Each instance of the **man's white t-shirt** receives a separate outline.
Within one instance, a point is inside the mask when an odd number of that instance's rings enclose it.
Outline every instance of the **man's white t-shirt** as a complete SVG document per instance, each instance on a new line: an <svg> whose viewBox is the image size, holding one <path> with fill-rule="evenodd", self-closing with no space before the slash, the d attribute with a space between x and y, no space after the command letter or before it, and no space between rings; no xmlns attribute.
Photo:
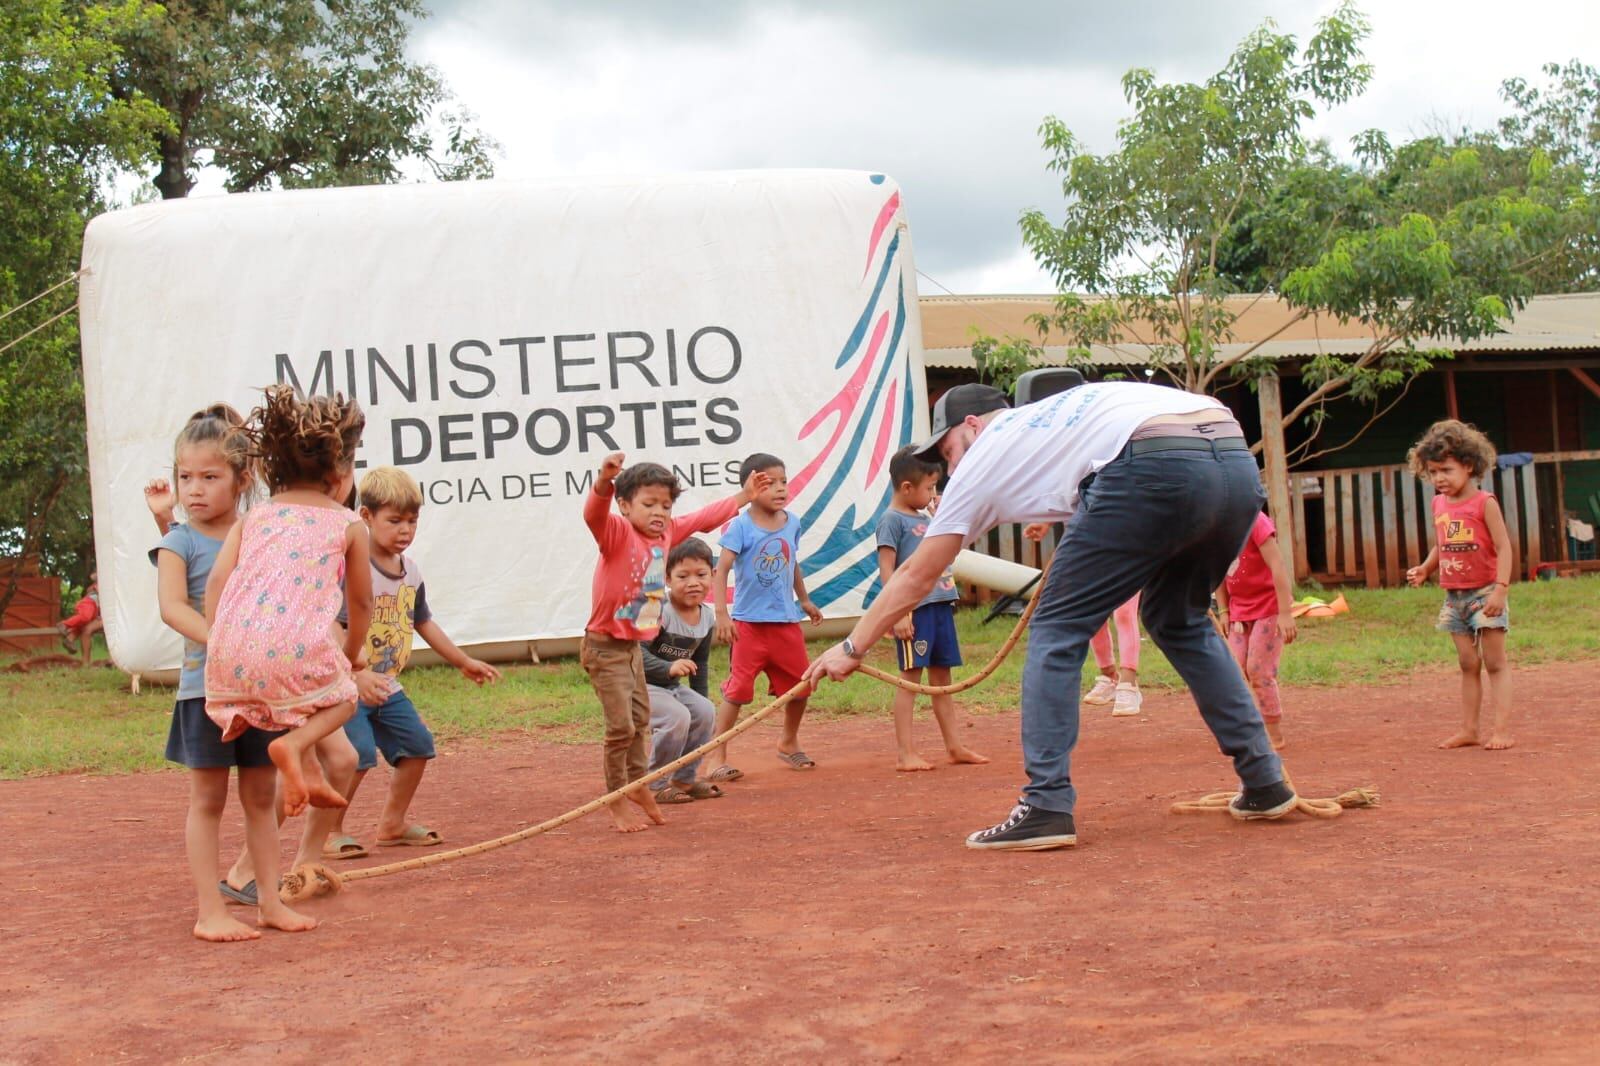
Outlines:
<svg viewBox="0 0 1600 1066"><path fill-rule="evenodd" d="M1085 385L999 414L977 437L954 471L924 538L960 533L967 542L999 524L1064 521L1077 510L1079 482L1117 457L1138 427L1156 416L1189 414L1215 407L1221 417L1233 417L1218 399L1164 386L1116 382Z"/></svg>

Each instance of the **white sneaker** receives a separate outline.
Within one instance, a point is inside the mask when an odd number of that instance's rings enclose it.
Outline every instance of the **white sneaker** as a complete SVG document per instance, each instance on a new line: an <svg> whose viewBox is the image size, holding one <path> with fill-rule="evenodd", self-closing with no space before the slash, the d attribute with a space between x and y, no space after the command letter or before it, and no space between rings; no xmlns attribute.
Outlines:
<svg viewBox="0 0 1600 1066"><path fill-rule="evenodd" d="M1118 686L1117 682L1114 678L1102 674L1097 679L1093 687L1082 699L1082 703L1097 705L1108 705L1112 703L1114 694Z"/></svg>
<svg viewBox="0 0 1600 1066"><path fill-rule="evenodd" d="M1142 693L1138 687L1129 683L1118 683L1115 687L1115 697L1112 716L1134 716L1140 713L1142 706Z"/></svg>

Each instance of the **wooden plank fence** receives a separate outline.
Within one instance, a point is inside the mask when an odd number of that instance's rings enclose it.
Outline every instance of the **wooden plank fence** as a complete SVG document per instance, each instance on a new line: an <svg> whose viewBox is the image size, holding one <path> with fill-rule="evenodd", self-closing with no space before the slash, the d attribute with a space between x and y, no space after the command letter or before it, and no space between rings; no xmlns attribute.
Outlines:
<svg viewBox="0 0 1600 1066"><path fill-rule="evenodd" d="M1358 582L1372 588L1402 586L1407 568L1420 564L1432 547L1431 525L1433 489L1402 465L1291 472L1296 545L1294 555L1297 580L1314 577L1329 583ZM1493 471L1488 486L1501 502L1515 558L1513 573L1531 579L1542 560L1537 463ZM1322 569L1314 570L1307 548L1305 531L1313 506L1321 509Z"/></svg>
<svg viewBox="0 0 1600 1066"><path fill-rule="evenodd" d="M1432 487L1400 464L1315 471L1292 471L1289 497L1296 532L1293 555L1297 581L1312 577L1326 584L1357 583L1373 587L1402 587L1407 569L1420 563L1432 548ZM1514 552L1513 574L1530 580L1544 559L1542 521L1540 506L1539 475L1549 457L1539 455L1533 463L1494 471L1487 486L1501 502ZM1042 568L1053 553L1058 538L1054 528L1041 545L1025 540L1018 525L1002 525L974 543L973 549L995 557ZM1316 560L1308 530L1308 516L1320 519L1315 535L1321 558ZM969 601L994 599L987 591L972 587L962 590ZM1566 453L1566 460L1600 458L1600 452Z"/></svg>

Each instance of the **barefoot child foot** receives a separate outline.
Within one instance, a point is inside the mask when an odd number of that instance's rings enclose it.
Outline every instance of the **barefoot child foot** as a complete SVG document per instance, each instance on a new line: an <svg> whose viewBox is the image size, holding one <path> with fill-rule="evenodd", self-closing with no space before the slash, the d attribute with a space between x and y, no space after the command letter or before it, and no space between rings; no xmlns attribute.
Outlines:
<svg viewBox="0 0 1600 1066"><path fill-rule="evenodd" d="M278 807L281 816L292 817L302 814L310 798L301 768L300 753L287 743L292 733L274 740L267 746L268 755L279 774Z"/></svg>
<svg viewBox="0 0 1600 1066"><path fill-rule="evenodd" d="M348 806L348 802L342 793L329 783L322 770L315 747L306 749L303 756L301 766L309 803L312 807L326 809L341 809Z"/></svg>
<svg viewBox="0 0 1600 1066"><path fill-rule="evenodd" d="M667 820L657 804L655 796L648 788L641 787L635 789L627 794L627 798L641 809L650 822L659 825L665 825Z"/></svg>
<svg viewBox="0 0 1600 1066"><path fill-rule="evenodd" d="M1487 750L1503 750L1513 747L1515 743L1514 739L1510 735L1506 735L1495 733L1482 746Z"/></svg>
<svg viewBox="0 0 1600 1066"><path fill-rule="evenodd" d="M228 915L224 914L217 916L209 916L200 918L193 928L193 936L203 941L219 943L258 939L261 935L259 930L251 928Z"/></svg>
<svg viewBox="0 0 1600 1066"><path fill-rule="evenodd" d="M649 827L625 801L617 800L608 804L607 808L612 817L615 829L620 832L627 833L641 831Z"/></svg>
<svg viewBox="0 0 1600 1066"><path fill-rule="evenodd" d="M1450 749L1471 746L1477 746L1479 742L1477 734L1463 732L1454 735L1440 742L1437 747L1441 749Z"/></svg>
<svg viewBox="0 0 1600 1066"><path fill-rule="evenodd" d="M293 910L277 899L275 894L263 895L257 922L258 926L288 932L310 931L318 926L318 920Z"/></svg>
<svg viewBox="0 0 1600 1066"><path fill-rule="evenodd" d="M914 752L903 752L897 757L896 770L902 772L908 772L929 771L933 769L933 765Z"/></svg>
<svg viewBox="0 0 1600 1066"><path fill-rule="evenodd" d="M990 763L989 758L958 745L948 749L948 760L953 764L965 764L978 765Z"/></svg>

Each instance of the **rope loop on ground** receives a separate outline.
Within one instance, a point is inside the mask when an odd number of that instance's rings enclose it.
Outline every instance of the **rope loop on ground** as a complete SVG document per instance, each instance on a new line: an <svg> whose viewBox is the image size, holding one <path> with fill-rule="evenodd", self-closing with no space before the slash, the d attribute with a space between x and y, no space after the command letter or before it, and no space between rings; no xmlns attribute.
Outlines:
<svg viewBox="0 0 1600 1066"><path fill-rule="evenodd" d="M1345 809L1377 807L1380 803L1380 793L1374 785L1352 789L1332 798L1309 798L1301 795L1294 785L1288 771L1284 767L1284 781L1295 794L1296 803L1291 813L1302 813L1315 818L1332 819L1342 814ZM1216 812L1228 813L1229 805L1240 793L1234 792L1210 793L1195 800L1174 802L1169 813L1178 814L1194 814Z"/></svg>

